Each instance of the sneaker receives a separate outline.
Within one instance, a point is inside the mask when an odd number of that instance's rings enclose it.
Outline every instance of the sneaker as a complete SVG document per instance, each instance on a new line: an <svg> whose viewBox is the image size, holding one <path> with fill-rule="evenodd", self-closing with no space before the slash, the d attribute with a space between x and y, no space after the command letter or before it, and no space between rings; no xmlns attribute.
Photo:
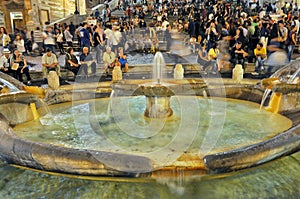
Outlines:
<svg viewBox="0 0 300 199"><path fill-rule="evenodd" d="M27 84L28 86L31 85L31 81L27 81Z"/></svg>

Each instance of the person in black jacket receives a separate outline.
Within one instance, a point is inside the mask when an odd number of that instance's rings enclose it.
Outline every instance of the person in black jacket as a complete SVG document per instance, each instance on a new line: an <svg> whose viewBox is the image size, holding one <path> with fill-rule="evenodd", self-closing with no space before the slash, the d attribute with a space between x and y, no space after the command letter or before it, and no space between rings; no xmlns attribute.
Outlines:
<svg viewBox="0 0 300 199"><path fill-rule="evenodd" d="M248 55L248 53L244 50L242 46L242 42L238 41L234 47L232 49L230 54L231 56L230 62L235 66L237 64L241 64L243 67L244 68L245 59Z"/></svg>

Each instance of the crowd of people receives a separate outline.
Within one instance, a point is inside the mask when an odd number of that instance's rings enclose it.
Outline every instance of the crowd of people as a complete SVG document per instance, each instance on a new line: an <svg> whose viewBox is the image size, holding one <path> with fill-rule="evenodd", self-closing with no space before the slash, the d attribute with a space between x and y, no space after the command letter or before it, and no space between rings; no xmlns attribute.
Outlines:
<svg viewBox="0 0 300 199"><path fill-rule="evenodd" d="M82 74L87 77L90 66L92 75L96 75L96 67L102 65L105 72L116 66L120 66L124 73L128 71L127 52L155 53L160 47L161 42L166 44L166 51L171 51L172 32L184 32L187 36L185 42L197 56L197 62L203 66L205 70L221 71L225 64L241 64L244 68L245 62L256 62L255 75L265 70L266 61L271 54L279 51L287 53L287 60L291 61L293 52L297 43L299 28L299 10L297 4L292 1L280 8L274 3L265 3L261 6L257 3L251 3L238 1L233 3L223 1L175 0L159 0L153 4L141 0L140 5L128 0L120 0L118 8L124 11L125 15L117 19L112 16L108 3L101 13L97 9L91 17L95 21L95 25L84 22L77 24L45 24L45 27L38 27L31 32L24 29L15 29L14 34L8 34L4 26L0 28L0 50L3 54L0 60L0 71L11 74L22 82L22 74L26 75L29 84L31 79L27 65L26 56L34 53L42 57L43 75L45 79L49 71L54 69L60 76L60 67L57 62L57 57L65 54L65 68L71 70L75 75ZM81 51L80 57L75 56L74 51ZM95 59L91 54L92 49L96 52ZM18 69L13 69L12 65L18 65ZM146 23L146 18L150 19ZM74 45L76 40L78 45Z"/></svg>
<svg viewBox="0 0 300 199"><path fill-rule="evenodd" d="M294 50L297 44L299 28L299 10L296 2L287 2L281 8L275 3L265 3L260 7L258 3L246 4L250 1L240 2L238 0L236 4L225 2L208 1L191 4L186 4L183 12L188 14L187 24L185 24L189 36L185 41L191 48L194 53L198 53L198 57L197 61L204 66L210 66L209 69L221 71L225 64L229 64L233 65L240 64L244 67L246 62L254 62L256 67L253 76L263 72L270 73L271 67L269 66L268 71L264 71L268 57L273 53L287 53L287 60L280 60L277 64L281 66L291 61Z"/></svg>

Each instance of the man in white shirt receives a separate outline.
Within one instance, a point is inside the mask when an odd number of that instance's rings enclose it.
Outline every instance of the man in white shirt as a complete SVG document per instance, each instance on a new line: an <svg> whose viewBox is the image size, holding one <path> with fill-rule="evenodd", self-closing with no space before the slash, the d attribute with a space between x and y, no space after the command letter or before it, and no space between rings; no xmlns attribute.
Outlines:
<svg viewBox="0 0 300 199"><path fill-rule="evenodd" d="M54 54L50 48L49 47L46 51L46 52L42 57L42 68L43 76L44 80L48 78L47 77L50 71L56 71L56 72L59 77L61 76L60 71L60 67L58 63L56 55Z"/></svg>
<svg viewBox="0 0 300 199"><path fill-rule="evenodd" d="M115 25L112 28L112 32L110 37L111 45L112 43L112 48L111 50L116 54L117 54L117 50L120 46L120 42L122 41L122 35L120 31L119 32L119 27Z"/></svg>
<svg viewBox="0 0 300 199"><path fill-rule="evenodd" d="M113 68L114 66L114 62L116 58L116 54L113 52L112 52L110 47L108 45L106 48L106 52L104 52L103 56L104 68L106 73L108 72L108 68Z"/></svg>
<svg viewBox="0 0 300 199"><path fill-rule="evenodd" d="M50 48L55 55L56 53L56 46L55 37L55 33L52 28L51 26L48 26L46 30L46 31L43 32L44 48L46 49Z"/></svg>
<svg viewBox="0 0 300 199"><path fill-rule="evenodd" d="M7 74L11 74L14 72L11 69L11 57L9 49L5 49L7 48L3 49L3 54L0 59L0 71Z"/></svg>
<svg viewBox="0 0 300 199"><path fill-rule="evenodd" d="M33 39L34 41L38 46L39 55L42 56L43 42L43 33L40 29L40 27L37 27L35 31L33 33Z"/></svg>

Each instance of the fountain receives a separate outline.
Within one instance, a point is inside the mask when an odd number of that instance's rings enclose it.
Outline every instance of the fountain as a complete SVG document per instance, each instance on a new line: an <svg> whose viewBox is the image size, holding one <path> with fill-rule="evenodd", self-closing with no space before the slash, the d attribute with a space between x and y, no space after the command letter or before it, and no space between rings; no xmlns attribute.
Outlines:
<svg viewBox="0 0 300 199"><path fill-rule="evenodd" d="M126 81L119 82L112 84L113 91L119 94L119 93L123 95L144 95L146 98L146 108L144 112L144 116L151 118L166 118L172 116L173 112L170 106L170 100L172 96L179 94L183 94L192 89L196 92L205 91L206 84L203 80L193 81L183 80L179 81L179 80L172 81L164 79L163 77L165 73L165 65L163 56L161 52L157 52L154 57L154 63L153 70L152 81L148 82L145 81L141 83L134 81L130 82Z"/></svg>
<svg viewBox="0 0 300 199"><path fill-rule="evenodd" d="M265 91L253 80L243 80L237 84L232 79L188 79L172 80L164 78L164 63L162 54L156 54L155 59L154 76L149 80L124 80L110 83L104 82L85 85L81 84L63 87L57 90L46 89L37 96L30 87L23 90L24 85L14 82L11 87L17 91L17 95L4 94L0 95L0 110L8 109L0 116L0 157L7 163L49 172L54 175L62 172L69 177L98 179L119 182L108 182L113 188L103 189L103 184L96 186L100 190L110 190L122 195L122 190L130 190L135 194L140 191L132 191L127 182L136 183L136 187L146 190L143 186L150 185L156 189L167 185L169 192L178 197L200 195L190 188L195 185L203 191L210 184L225 188L230 185L231 179L238 180L245 185L249 180L255 188L255 179L265 175L261 171L274 171L274 173L287 173L277 170L286 167L283 160L277 160L279 166L265 163L283 156L291 154L298 150L300 145L298 106L292 112L290 108L279 103L278 115L258 108ZM83 181L74 181L60 177L50 177L64 181L68 181L91 190L92 188ZM292 96L298 93L297 87L280 88L284 99L287 92L293 90ZM23 115L30 113L30 118L8 117L12 114L10 107L15 107L14 114ZM295 158L299 159L299 155L292 155L296 157L286 157L290 163ZM41 174L36 178L47 179L46 174ZM34 172L27 170L27 175L39 175ZM248 193L250 189L238 188ZM209 190L219 189L219 194L224 193L217 187ZM297 78L294 74L292 78L294 83ZM268 87L273 90L279 86ZM153 190L146 193L151 196ZM229 172L242 170L233 174ZM104 98L111 94L110 99ZM135 177L130 179L121 177ZM215 195L217 199L222 195ZM117 183L123 181L123 185ZM164 197L163 193L158 197ZM227 173L225 177L222 173Z"/></svg>
<svg viewBox="0 0 300 199"><path fill-rule="evenodd" d="M261 108L265 103L265 102L271 93L272 93L269 103L268 107L266 109L273 112L277 112L283 110L296 110L299 106L299 101L300 81L300 73L299 62L298 60L289 64L277 71L269 78L262 80L262 85L266 88L266 92L263 96L263 99L261 103Z"/></svg>

